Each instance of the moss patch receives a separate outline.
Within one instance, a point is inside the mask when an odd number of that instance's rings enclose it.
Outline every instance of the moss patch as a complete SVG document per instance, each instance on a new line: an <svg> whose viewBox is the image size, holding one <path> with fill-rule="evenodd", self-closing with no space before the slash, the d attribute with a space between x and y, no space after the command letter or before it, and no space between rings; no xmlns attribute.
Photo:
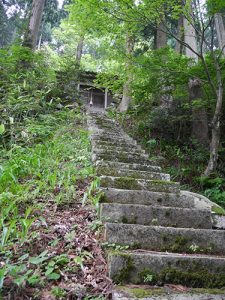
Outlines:
<svg viewBox="0 0 225 300"><path fill-rule="evenodd" d="M176 189L180 186L172 182L161 181L149 180L148 181L142 180L136 180L135 178L127 177L117 177L115 178L101 178L101 186L106 187L111 186L109 187L114 187L119 189L138 190L149 190L159 192L164 192L173 191L174 187Z"/></svg>
<svg viewBox="0 0 225 300"><path fill-rule="evenodd" d="M219 215L224 215L225 217L225 209L224 209L221 207L214 205L211 210L213 210L211 211Z"/></svg>
<svg viewBox="0 0 225 300"><path fill-rule="evenodd" d="M225 289L214 289L216 288L212 289L197 288L190 291L193 293L199 294L203 294L218 295L225 295Z"/></svg>
<svg viewBox="0 0 225 300"><path fill-rule="evenodd" d="M129 277L130 273L134 268L134 265L130 254L120 252L116 252L116 255L114 252L114 255L121 256L124 258L124 265L123 269L121 269L119 273L113 277L113 281L117 284L123 283L127 283L129 281Z"/></svg>
<svg viewBox="0 0 225 300"><path fill-rule="evenodd" d="M212 274L205 270L204 269L196 271L181 271L173 269L167 269L157 276L158 277L158 281L166 283L182 284L186 286L196 287L215 288L220 288L225 287L225 275L217 274Z"/></svg>
<svg viewBox="0 0 225 300"><path fill-rule="evenodd" d="M136 297L137 298L142 298L144 297L161 295L165 294L165 291L161 288L153 288L151 289L147 288L143 288L139 287L141 288L137 288L127 289L127 290L131 295Z"/></svg>
<svg viewBox="0 0 225 300"><path fill-rule="evenodd" d="M175 240L175 242L172 246L171 249L173 252L177 252L187 250L187 246L186 246L188 242L188 239L182 236L177 236Z"/></svg>

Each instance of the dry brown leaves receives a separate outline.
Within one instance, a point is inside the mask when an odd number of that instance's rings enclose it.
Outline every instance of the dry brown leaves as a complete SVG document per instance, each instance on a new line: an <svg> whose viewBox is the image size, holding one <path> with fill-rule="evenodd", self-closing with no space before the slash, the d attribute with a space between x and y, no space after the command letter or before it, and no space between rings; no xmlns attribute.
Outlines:
<svg viewBox="0 0 225 300"><path fill-rule="evenodd" d="M37 232L37 237L30 242L25 243L21 249L17 249L17 258L28 250L31 256L37 256L46 249L49 254L49 259L53 259L58 256L64 254L68 257L68 263L56 271L60 274L60 280L47 280L44 274L46 270L46 265L40 268L41 275L45 285L39 289L37 298L33 296L37 293L37 289L33 289L27 286L22 289L12 289L9 283L8 290L11 290L8 295L5 295L5 299L36 299L47 300L56 299L51 292L52 288L57 287L64 290L65 294L62 299L84 299L87 295L98 296L104 296L106 300L111 293L112 287L112 282L107 276L107 266L105 256L101 246L102 233L101 228L95 227L98 223L95 210L90 206L82 207L80 204L58 209L53 205L47 206L42 214L41 221L37 221L33 227L33 231ZM82 265L76 264L76 258L82 257Z"/></svg>

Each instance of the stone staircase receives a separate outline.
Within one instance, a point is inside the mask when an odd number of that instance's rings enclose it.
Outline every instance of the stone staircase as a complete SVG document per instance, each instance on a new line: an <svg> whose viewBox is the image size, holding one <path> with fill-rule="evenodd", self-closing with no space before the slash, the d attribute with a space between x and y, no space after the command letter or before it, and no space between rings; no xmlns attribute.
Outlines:
<svg viewBox="0 0 225 300"><path fill-rule="evenodd" d="M92 159L96 166L97 174L100 178L100 188L104 192L101 202L101 218L105 224L105 241L112 244L129 247L127 251L110 251L108 260L109 275L116 284L148 284L152 285L177 284L199 288L220 288L225 287L225 231L221 223L220 217L213 213L214 208L221 209L203 196L179 190L181 189L179 183L170 181L170 175L163 173L155 161L151 161L138 144L123 131L117 122L106 117L105 113L95 112L88 112L88 123L93 152Z"/></svg>

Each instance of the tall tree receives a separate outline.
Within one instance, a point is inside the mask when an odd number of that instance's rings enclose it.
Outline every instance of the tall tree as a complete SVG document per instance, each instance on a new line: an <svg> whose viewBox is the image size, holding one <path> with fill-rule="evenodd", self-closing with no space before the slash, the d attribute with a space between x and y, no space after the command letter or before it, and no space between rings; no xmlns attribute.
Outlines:
<svg viewBox="0 0 225 300"><path fill-rule="evenodd" d="M167 36L166 29L164 25L164 22L160 22L157 26L156 35L156 42L155 40L156 49L159 49L165 47L167 44Z"/></svg>
<svg viewBox="0 0 225 300"><path fill-rule="evenodd" d="M198 143L208 147L209 142L209 138L208 121L207 113L205 107L201 104L203 96L202 91L202 81L198 78L193 78L189 80L189 94L190 100L192 107L192 136ZM185 18L183 18L184 28L184 42L192 48L185 47L185 53L187 57L198 63L198 54L197 56L198 49L196 31L193 25Z"/></svg>
<svg viewBox="0 0 225 300"><path fill-rule="evenodd" d="M225 28L222 15L221 13L216 13L214 18L215 20L215 26L218 39L219 47L225 56Z"/></svg>
<svg viewBox="0 0 225 300"><path fill-rule="evenodd" d="M24 40L23 45L32 49L35 50L37 44L39 33L41 22L45 4L45 0L33 0L31 13L30 15L28 27L26 31L24 36Z"/></svg>
<svg viewBox="0 0 225 300"><path fill-rule="evenodd" d="M76 62L79 66L80 64L83 52L84 43L85 35L83 34L81 34L79 38L76 52Z"/></svg>
<svg viewBox="0 0 225 300"><path fill-rule="evenodd" d="M123 93L122 100L119 106L119 111L121 112L125 112L128 110L130 103L132 99L131 94L132 74L131 69L130 71L132 64L132 59L134 48L135 41L134 36L130 33L128 32L126 36L126 62L125 69L127 78L124 83L123 88Z"/></svg>

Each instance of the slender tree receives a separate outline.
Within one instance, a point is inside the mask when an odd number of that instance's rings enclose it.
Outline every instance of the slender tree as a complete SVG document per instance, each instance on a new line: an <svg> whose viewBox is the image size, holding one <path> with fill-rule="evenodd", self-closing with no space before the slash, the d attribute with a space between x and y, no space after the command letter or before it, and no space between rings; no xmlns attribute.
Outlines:
<svg viewBox="0 0 225 300"><path fill-rule="evenodd" d="M156 39L155 43L156 49L159 49L165 47L167 44L167 36L166 31L164 26L164 22L162 22L158 24L156 32Z"/></svg>
<svg viewBox="0 0 225 300"><path fill-rule="evenodd" d="M79 66L80 65L81 59L82 57L84 44L85 36L84 34L81 34L79 38L79 39L76 52L76 62Z"/></svg>
<svg viewBox="0 0 225 300"><path fill-rule="evenodd" d="M192 137L197 140L198 143L207 146L209 145L208 119L206 110L204 105L194 105L194 101L200 102L203 98L202 91L202 81L198 78L193 78L189 80L189 93L190 101L192 105ZM197 56L198 49L196 31L193 25L185 18L183 18L184 30L184 42L192 48L190 49L185 47L185 54L191 59L196 62L198 61L198 54ZM194 53L191 49L192 49L197 53Z"/></svg>
<svg viewBox="0 0 225 300"><path fill-rule="evenodd" d="M33 0L31 13L30 15L28 27L26 32L25 32L23 45L30 48L34 50L36 49L39 33L41 22L45 4L45 0Z"/></svg>
<svg viewBox="0 0 225 300"><path fill-rule="evenodd" d="M127 77L123 86L123 93L122 100L119 106L119 111L121 112L125 112L128 110L129 106L130 103L132 99L131 94L132 74L130 70L132 63L132 58L134 49L135 41L134 36L130 33L128 32L126 36L126 66L125 66Z"/></svg>
<svg viewBox="0 0 225 300"><path fill-rule="evenodd" d="M224 56L225 54L225 28L222 15L221 13L216 13L214 18L215 20L215 26L218 39L219 46Z"/></svg>

